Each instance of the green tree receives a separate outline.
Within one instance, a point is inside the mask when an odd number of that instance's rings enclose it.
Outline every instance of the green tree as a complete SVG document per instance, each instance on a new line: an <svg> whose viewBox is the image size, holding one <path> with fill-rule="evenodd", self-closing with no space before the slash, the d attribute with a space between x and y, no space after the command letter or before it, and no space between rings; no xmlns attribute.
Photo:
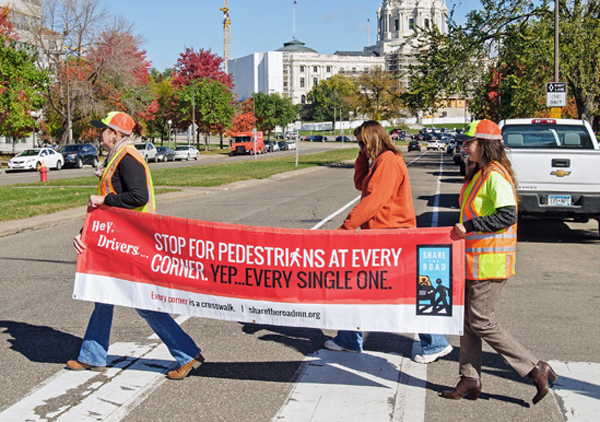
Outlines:
<svg viewBox="0 0 600 422"><path fill-rule="evenodd" d="M205 149L211 149L208 141L211 130L219 127L226 128L230 126L235 113L235 108L233 105L233 94L229 87L220 81L214 80L207 78L203 78L198 81L183 87L175 94L178 101L180 120L192 124L190 112L193 108L195 112L194 119L199 128L196 137L196 143L199 148L199 132L205 133Z"/></svg>
<svg viewBox="0 0 600 422"><path fill-rule="evenodd" d="M290 123L294 122L300 109L300 105L293 105L290 98L282 97L276 93L267 94L259 92L253 94L254 108L257 129L268 134L267 139L270 139L271 132L278 126L284 128Z"/></svg>
<svg viewBox="0 0 600 422"><path fill-rule="evenodd" d="M308 101L310 102L312 110L311 116L313 121L335 121L339 114L339 110L342 109L342 114L343 118L348 118L349 109L347 103L342 100L352 95L355 91L356 87L353 81L342 74L337 74L328 79L322 79L308 94Z"/></svg>
<svg viewBox="0 0 600 422"><path fill-rule="evenodd" d="M399 115L403 107L403 102L401 98L402 90L399 83L399 79L396 78L380 66L378 66L362 74L353 79L356 87L349 96L344 98L346 106L357 116L364 116L370 119L379 120L396 119Z"/></svg>
<svg viewBox="0 0 600 422"><path fill-rule="evenodd" d="M440 38L440 44L462 62L462 66L454 66L451 61L429 61L429 70L439 82L438 92L469 92L474 98L471 104L476 117L492 117L499 118L522 117L542 112L547 109L542 101L545 82L554 81L553 60L554 14L549 5L554 3L547 0L533 3L528 0L484 0L482 9L470 11L463 26L449 19L449 34ZM560 19L560 79L567 82L569 95L574 98L579 117L593 123L600 104L600 69L598 65L600 54L600 0L567 0L559 3ZM431 29L421 34L422 46L426 46L430 40L436 43L436 34ZM454 80L443 76L451 73L452 67L456 72ZM463 81L462 85L453 83L457 80ZM486 93L486 86L493 91Z"/></svg>
<svg viewBox="0 0 600 422"><path fill-rule="evenodd" d="M37 124L36 118L31 115L42 108L45 102L42 93L48 82L48 76L46 72L41 70L36 66L37 52L34 48L26 44L19 43L10 31L8 25L4 24L0 34L0 132L15 139L23 137L31 133ZM7 9L1 9L0 14L6 17Z"/></svg>
<svg viewBox="0 0 600 422"><path fill-rule="evenodd" d="M169 128L168 121L176 118L177 111L175 105L174 94L174 90L171 83L171 79L172 69L167 69L162 73L153 67L150 72L150 78L149 85L151 90L156 98L158 106L154 119L147 122L146 132L148 137L152 139L157 138L161 138L161 145L164 140L169 138L168 132Z"/></svg>

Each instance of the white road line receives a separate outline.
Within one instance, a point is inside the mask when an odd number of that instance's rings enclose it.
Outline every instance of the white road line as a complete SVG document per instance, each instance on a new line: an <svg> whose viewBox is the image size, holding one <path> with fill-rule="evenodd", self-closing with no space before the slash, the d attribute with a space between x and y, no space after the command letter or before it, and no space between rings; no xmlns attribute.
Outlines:
<svg viewBox="0 0 600 422"><path fill-rule="evenodd" d="M549 363L558 374L559 378L552 388L553 393L560 398L559 403L567 422L593 422L598 421L600 410L600 363L576 362L568 362L550 361Z"/></svg>
<svg viewBox="0 0 600 422"><path fill-rule="evenodd" d="M436 190L433 209L433 213L431 227L437 227L439 222L439 208L441 188L441 181L443 173L443 162L444 154L441 154L439 170L439 174L436 185Z"/></svg>
<svg viewBox="0 0 600 422"><path fill-rule="evenodd" d="M0 413L0 421L46 421L53 420L60 422L108 421L115 422L122 420L125 416L166 380L165 372L176 364L165 345L154 343L144 345L121 342L109 346L108 367L104 372L76 371L62 370L39 386L19 402ZM180 317L177 320L180 324L189 317ZM72 399L73 394L80 398L74 403Z"/></svg>
<svg viewBox="0 0 600 422"><path fill-rule="evenodd" d="M324 349L306 357L303 373L286 402L272 421L299 422L321 422L365 420L370 421L389 420L391 414L394 410L394 402L400 397L399 370L407 359L397 354L374 352L353 353L343 352L334 352Z"/></svg>
<svg viewBox="0 0 600 422"><path fill-rule="evenodd" d="M330 221L336 216L351 206L359 200L360 200L361 196L360 194L359 196L354 199L333 213L328 216L310 229L311 230L316 230L320 228L322 226L329 221Z"/></svg>

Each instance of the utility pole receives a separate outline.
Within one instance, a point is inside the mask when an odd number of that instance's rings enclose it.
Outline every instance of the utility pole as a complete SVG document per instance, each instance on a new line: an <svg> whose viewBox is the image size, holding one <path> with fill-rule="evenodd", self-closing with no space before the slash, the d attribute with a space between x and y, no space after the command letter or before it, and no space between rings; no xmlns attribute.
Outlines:
<svg viewBox="0 0 600 422"><path fill-rule="evenodd" d="M554 44L554 81L559 83L559 7L560 5L559 0L554 0L555 8L554 15L555 20L554 25L555 23Z"/></svg>

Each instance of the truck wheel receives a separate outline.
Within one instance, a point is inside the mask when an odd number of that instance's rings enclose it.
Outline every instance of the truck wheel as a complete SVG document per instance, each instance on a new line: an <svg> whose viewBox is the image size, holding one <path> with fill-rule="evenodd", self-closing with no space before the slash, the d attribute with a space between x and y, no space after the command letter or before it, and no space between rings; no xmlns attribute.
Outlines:
<svg viewBox="0 0 600 422"><path fill-rule="evenodd" d="M76 167L80 169L83 167L83 162L81 158L78 158L76 162Z"/></svg>

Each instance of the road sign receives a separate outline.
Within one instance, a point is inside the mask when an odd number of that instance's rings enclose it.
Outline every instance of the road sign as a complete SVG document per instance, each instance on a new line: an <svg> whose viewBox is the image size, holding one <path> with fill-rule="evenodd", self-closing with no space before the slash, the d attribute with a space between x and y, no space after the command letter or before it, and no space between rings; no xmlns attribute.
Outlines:
<svg viewBox="0 0 600 422"><path fill-rule="evenodd" d="M565 107L567 104L567 94L566 83L562 82L554 82L546 84L546 107Z"/></svg>

